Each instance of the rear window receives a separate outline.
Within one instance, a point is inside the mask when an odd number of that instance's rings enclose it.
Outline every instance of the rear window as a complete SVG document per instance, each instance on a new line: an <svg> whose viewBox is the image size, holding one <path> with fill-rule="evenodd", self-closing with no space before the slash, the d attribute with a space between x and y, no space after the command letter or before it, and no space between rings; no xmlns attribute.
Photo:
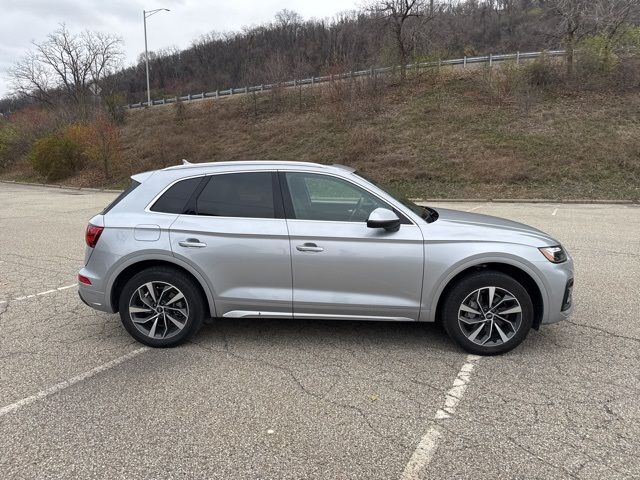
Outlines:
<svg viewBox="0 0 640 480"><path fill-rule="evenodd" d="M107 213L120 202L136 188L141 184L133 179L129 186L114 199L102 212L103 215Z"/></svg>
<svg viewBox="0 0 640 480"><path fill-rule="evenodd" d="M183 213L188 202L203 178L204 177L196 177L177 182L167 190L162 195L149 210L157 212L179 214Z"/></svg>
<svg viewBox="0 0 640 480"><path fill-rule="evenodd" d="M211 176L209 181L202 191L197 200L197 215L254 218L275 218L273 179L272 172L252 172L248 173L223 174Z"/></svg>

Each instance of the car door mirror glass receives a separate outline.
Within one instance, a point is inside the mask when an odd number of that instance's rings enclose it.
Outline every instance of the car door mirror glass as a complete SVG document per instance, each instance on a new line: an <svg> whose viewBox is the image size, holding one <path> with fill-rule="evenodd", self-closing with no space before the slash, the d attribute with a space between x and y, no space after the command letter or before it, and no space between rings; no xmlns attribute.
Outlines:
<svg viewBox="0 0 640 480"><path fill-rule="evenodd" d="M399 230L401 222L398 216L391 210L383 208L377 208L371 212L367 221L367 227L372 228L384 228L385 230L394 232Z"/></svg>

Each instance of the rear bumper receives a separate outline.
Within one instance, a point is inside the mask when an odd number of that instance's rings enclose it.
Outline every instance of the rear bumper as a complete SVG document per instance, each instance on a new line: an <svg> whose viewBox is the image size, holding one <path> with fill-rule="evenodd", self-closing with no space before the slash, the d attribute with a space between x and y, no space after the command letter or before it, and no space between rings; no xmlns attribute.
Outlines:
<svg viewBox="0 0 640 480"><path fill-rule="evenodd" d="M92 287L83 284L79 284L78 293L82 301L88 306L94 309L105 312L110 313L114 313L110 306L104 293L91 288Z"/></svg>

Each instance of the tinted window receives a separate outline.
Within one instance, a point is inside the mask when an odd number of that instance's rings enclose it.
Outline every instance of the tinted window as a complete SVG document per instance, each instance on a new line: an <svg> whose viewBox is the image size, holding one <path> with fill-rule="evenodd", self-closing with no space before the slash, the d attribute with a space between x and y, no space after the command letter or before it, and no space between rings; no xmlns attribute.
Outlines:
<svg viewBox="0 0 640 480"><path fill-rule="evenodd" d="M373 195L351 183L335 177L315 174L299 173L287 173L286 177L294 214L296 219L363 222L368 219L370 213L377 208L391 208Z"/></svg>
<svg viewBox="0 0 640 480"><path fill-rule="evenodd" d="M204 177L196 177L177 182L168 189L154 204L151 208L151 211L180 214L183 213L189 199Z"/></svg>
<svg viewBox="0 0 640 480"><path fill-rule="evenodd" d="M121 193L104 209L102 213L103 215L110 211L114 207L128 195L136 188L141 184L136 181L132 180L129 186Z"/></svg>
<svg viewBox="0 0 640 480"><path fill-rule="evenodd" d="M254 173L245 173L213 175L197 199L197 212L200 215L259 218L275 218L272 174L268 172L258 172Z"/></svg>

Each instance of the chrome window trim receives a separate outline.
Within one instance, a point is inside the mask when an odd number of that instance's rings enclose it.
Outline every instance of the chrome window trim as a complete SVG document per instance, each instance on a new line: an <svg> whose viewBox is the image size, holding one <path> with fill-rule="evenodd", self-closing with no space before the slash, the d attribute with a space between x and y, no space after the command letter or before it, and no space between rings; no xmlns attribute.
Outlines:
<svg viewBox="0 0 640 480"><path fill-rule="evenodd" d="M360 222L345 221L333 220L321 220L299 219L285 219L289 222L304 222L327 223L333 223L331 224L337 223L351 225L361 225L365 224L366 226L366 221ZM415 222L410 224L403 224L402 227L416 227ZM408 218L409 221L413 222L413 219Z"/></svg>
<svg viewBox="0 0 640 480"><path fill-rule="evenodd" d="M175 180L168 185L164 188L156 195L152 199L145 207L144 212L153 214L174 215L182 215L180 214L164 212L160 212L152 211L151 208L155 203L166 191L179 182L184 181L195 178L204 177L208 174L199 174L179 178Z"/></svg>
<svg viewBox="0 0 640 480"><path fill-rule="evenodd" d="M372 191L368 187L352 181L347 177L330 172L294 168L290 169L258 169L238 170L219 172L210 172L187 176L178 178L169 184L156 195L152 199L145 207L144 212L153 214L205 218L216 218L262 220L271 221L275 220L332 223L351 224L360 225L367 222L358 222L323 220L297 219L277 218L249 217L208 216L204 215L179 214L164 212L158 212L150 210L154 203L170 188L177 183L183 181L195 178L217 175L221 175L243 173L285 173L289 172L294 173L307 173L334 177L347 182L367 192L385 204L400 211L410 221L413 226L418 226L412 217L413 211L409 214L404 206L392 203L382 198L376 193Z"/></svg>
<svg viewBox="0 0 640 480"><path fill-rule="evenodd" d="M308 173L316 175L335 177L365 191L373 196L386 205L401 211L406 218L411 222L413 226L417 226L414 220L407 213L404 207L400 208L398 205L394 205L385 199L365 186L364 186L352 181L347 177L329 172L319 172L310 170L296 169L288 169L284 170L278 170L278 172L289 173ZM366 221L362 222L355 222L335 220L323 220L301 219L287 219L287 221L295 221L318 222L330 223L353 224L366 224Z"/></svg>
<svg viewBox="0 0 640 480"><path fill-rule="evenodd" d="M277 220L287 220L282 218L247 217L237 217L223 216L203 215L181 214L151 211L151 208L160 197L169 189L174 185L179 182L195 178L219 175L242 173L278 173L274 170L258 169L259 170L253 169L251 170L246 170L230 171L211 173L205 173L178 178L172 182L167 186L150 201L145 208L144 212L156 214L191 217L204 218L241 219L248 219L253 221L260 220L270 221Z"/></svg>

